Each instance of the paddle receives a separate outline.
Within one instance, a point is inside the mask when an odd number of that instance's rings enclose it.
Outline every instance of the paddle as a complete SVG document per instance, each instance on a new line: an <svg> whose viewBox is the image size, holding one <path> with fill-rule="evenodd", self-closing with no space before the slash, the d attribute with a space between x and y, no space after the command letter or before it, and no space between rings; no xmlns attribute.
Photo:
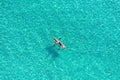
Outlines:
<svg viewBox="0 0 120 80"><path fill-rule="evenodd" d="M63 38L58 38L60 40Z"/></svg>

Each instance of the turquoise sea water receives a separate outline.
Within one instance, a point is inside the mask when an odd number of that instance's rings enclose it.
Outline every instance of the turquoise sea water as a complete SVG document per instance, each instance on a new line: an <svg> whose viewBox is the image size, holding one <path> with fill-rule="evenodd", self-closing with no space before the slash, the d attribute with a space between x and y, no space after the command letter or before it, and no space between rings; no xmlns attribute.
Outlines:
<svg viewBox="0 0 120 80"><path fill-rule="evenodd" d="M0 80L120 80L120 0L0 0ZM64 50L58 50L58 47L52 47L53 43L52 38L54 37L58 38L62 37L61 41L68 47Z"/></svg>

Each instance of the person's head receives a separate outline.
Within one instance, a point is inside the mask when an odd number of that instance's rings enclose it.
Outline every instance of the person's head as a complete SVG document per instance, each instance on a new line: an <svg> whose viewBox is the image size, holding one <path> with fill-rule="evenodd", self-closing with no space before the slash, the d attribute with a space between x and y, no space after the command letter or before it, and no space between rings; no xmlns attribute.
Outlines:
<svg viewBox="0 0 120 80"><path fill-rule="evenodd" d="M62 46L61 42L59 42L59 45Z"/></svg>

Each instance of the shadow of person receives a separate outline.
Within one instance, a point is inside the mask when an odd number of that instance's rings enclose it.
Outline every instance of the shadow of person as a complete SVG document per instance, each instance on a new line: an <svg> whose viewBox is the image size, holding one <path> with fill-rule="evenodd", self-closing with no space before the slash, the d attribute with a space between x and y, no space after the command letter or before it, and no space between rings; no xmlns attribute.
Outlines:
<svg viewBox="0 0 120 80"><path fill-rule="evenodd" d="M46 49L48 53L48 56L51 56L54 61L59 55L57 51L55 50L53 46L48 46L44 49Z"/></svg>

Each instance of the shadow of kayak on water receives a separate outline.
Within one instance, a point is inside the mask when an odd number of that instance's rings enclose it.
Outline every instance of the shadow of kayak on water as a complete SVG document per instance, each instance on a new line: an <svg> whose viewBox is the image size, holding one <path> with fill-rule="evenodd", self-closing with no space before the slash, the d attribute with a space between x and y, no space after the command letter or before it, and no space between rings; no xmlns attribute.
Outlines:
<svg viewBox="0 0 120 80"><path fill-rule="evenodd" d="M57 51L55 50L53 46L48 46L44 49L46 49L48 53L48 56L51 56L54 61L58 56L59 58L59 55Z"/></svg>

